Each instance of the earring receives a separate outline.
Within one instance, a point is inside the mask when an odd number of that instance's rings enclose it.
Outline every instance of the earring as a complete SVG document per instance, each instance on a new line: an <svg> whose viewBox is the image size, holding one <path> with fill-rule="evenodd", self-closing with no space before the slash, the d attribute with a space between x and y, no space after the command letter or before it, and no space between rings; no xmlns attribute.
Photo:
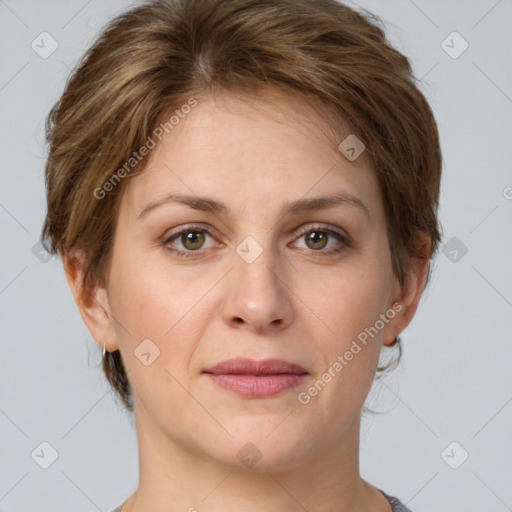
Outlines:
<svg viewBox="0 0 512 512"><path fill-rule="evenodd" d="M106 352L106 343L104 342L103 350L102 354L102 358L105 358Z"/></svg>

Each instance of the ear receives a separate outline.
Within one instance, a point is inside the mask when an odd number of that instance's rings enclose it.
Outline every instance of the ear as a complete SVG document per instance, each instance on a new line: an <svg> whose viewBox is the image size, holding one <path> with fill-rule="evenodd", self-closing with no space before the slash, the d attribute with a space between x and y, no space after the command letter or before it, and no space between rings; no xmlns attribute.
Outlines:
<svg viewBox="0 0 512 512"><path fill-rule="evenodd" d="M107 292L105 288L96 285L92 288L89 286L84 285L84 274L86 258L83 251L73 250L63 256L63 263L67 280L81 316L95 340L101 348L105 347L108 352L116 351L119 347L112 320Z"/></svg>
<svg viewBox="0 0 512 512"><path fill-rule="evenodd" d="M406 328L414 316L426 284L430 265L431 247L431 238L423 234L419 236L416 248L416 253L418 256L412 259L410 270L406 276L402 285L396 280L394 285L390 308L394 309L397 314L390 323L386 338L384 344L391 347L394 343L395 337Z"/></svg>

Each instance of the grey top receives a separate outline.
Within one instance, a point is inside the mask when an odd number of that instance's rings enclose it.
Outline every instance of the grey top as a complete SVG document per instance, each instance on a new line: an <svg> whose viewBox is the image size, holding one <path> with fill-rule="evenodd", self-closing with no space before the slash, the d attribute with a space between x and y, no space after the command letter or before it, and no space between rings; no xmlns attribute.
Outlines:
<svg viewBox="0 0 512 512"><path fill-rule="evenodd" d="M377 489L386 497L390 504L392 509L392 512L413 512L408 508L397 498L389 495L380 489ZM112 511L113 512L121 512L121 506L119 506L119 507Z"/></svg>
<svg viewBox="0 0 512 512"><path fill-rule="evenodd" d="M390 504L392 509L392 512L413 512L408 508L397 498L389 495L380 489L377 489L386 497ZM117 512L121 512L120 510Z"/></svg>

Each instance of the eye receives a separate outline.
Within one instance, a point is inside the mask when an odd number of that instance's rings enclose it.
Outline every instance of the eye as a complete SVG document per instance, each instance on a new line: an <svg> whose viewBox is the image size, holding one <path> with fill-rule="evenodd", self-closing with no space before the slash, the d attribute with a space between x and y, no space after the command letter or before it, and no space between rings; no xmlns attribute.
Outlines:
<svg viewBox="0 0 512 512"><path fill-rule="evenodd" d="M209 229L199 225L188 225L166 236L162 243L169 250L179 257L199 257L203 251L213 247L215 239ZM307 226L300 230L298 240L304 240L305 245L302 246L296 242L292 245L301 249L309 249L313 256L326 256L340 252L351 245L349 238L337 230L323 226ZM209 237L212 241L205 246Z"/></svg>
<svg viewBox="0 0 512 512"><path fill-rule="evenodd" d="M176 254L182 256L195 256L192 253L199 251L201 249L207 249L213 246L211 244L205 248L205 241L209 238L213 239L213 238L209 231L201 226L187 226L172 234L166 237L163 244Z"/></svg>
<svg viewBox="0 0 512 512"><path fill-rule="evenodd" d="M305 246L301 247L295 244L293 244L301 248L310 249L315 252L319 252L325 255L339 252L350 245L349 239L340 232L330 228L319 226L309 226L304 229L298 239L299 240L305 240Z"/></svg>

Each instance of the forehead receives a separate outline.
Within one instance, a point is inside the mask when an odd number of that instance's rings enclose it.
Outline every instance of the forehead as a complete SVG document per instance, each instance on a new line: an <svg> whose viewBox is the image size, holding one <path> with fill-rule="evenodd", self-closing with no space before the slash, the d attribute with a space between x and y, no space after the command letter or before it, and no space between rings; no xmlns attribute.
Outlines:
<svg viewBox="0 0 512 512"><path fill-rule="evenodd" d="M260 97L223 94L212 97L199 98L196 106L184 116L151 152L143 172L129 179L124 194L122 208L133 214L140 213L146 204L174 192L213 197L229 205L232 211L239 214L253 206L267 213L299 198L344 192L357 196L367 204L373 216L378 216L382 208L379 188L373 172L364 154L351 163L338 149L338 143L351 132L342 126L336 132L326 118L327 113L320 104L310 103L295 95L274 94Z"/></svg>

